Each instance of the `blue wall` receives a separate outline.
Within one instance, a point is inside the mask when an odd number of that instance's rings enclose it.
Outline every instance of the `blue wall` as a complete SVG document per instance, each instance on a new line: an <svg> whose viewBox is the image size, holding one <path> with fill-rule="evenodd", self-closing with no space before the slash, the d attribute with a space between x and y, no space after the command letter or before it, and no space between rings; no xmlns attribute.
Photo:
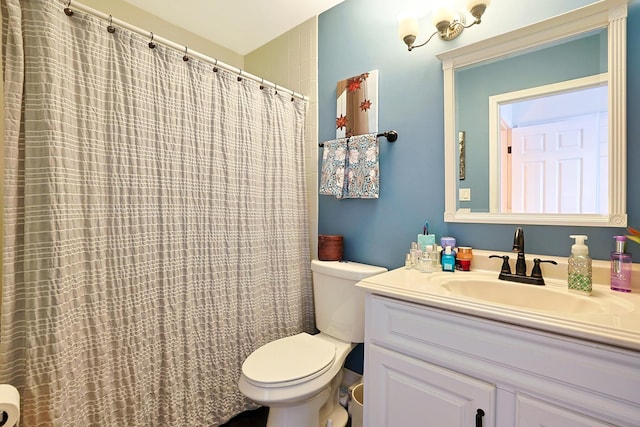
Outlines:
<svg viewBox="0 0 640 427"><path fill-rule="evenodd" d="M319 234L342 234L345 239L345 259L394 268L403 265L405 254L427 218L437 236L450 235L457 237L459 244L479 248L507 251L511 249L514 226L444 223L443 136L443 81L441 64L435 56L439 52L483 39L592 3L586 0L494 0L483 18L482 24L466 30L458 39L447 43L434 39L427 45L409 53L397 34L397 14L406 8L425 12L425 21L420 27L427 28L431 2L412 0L348 0L320 15L318 40L319 58L319 140L324 141L335 137L336 82L369 70L379 69L379 130L398 130L400 139L392 144L380 139L380 157L381 181L380 198L373 200L337 200L327 196L319 196ZM634 192L640 180L640 168L632 168L632 161L640 158L640 69L640 0L630 0L628 22L628 201L629 225L640 228L640 198ZM527 253L567 256L571 245L570 234L588 234L592 257L607 260L613 247L612 236L625 231L619 228L524 226ZM630 244L629 250L637 252L636 261L640 260L640 246Z"/></svg>

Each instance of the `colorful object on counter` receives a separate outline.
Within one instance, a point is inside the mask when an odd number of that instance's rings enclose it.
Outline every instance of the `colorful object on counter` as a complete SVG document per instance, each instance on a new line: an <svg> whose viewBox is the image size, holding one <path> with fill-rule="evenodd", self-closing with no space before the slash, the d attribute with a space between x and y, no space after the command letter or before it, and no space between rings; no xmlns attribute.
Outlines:
<svg viewBox="0 0 640 427"><path fill-rule="evenodd" d="M571 254L568 260L568 287L569 291L588 295L592 294L592 261L589 255L589 248L584 242L589 238L585 235L572 235L569 237L575 239L575 243L571 247Z"/></svg>
<svg viewBox="0 0 640 427"><path fill-rule="evenodd" d="M418 234L417 239L417 244L420 250L423 252L425 251L428 245L435 245L435 238L436 238L435 234L429 234L429 222L425 221L423 228L423 234Z"/></svg>
<svg viewBox="0 0 640 427"><path fill-rule="evenodd" d="M456 256L454 251L453 251L451 246L446 246L442 255L441 264L442 262L442 271L451 272L455 272Z"/></svg>
<svg viewBox="0 0 640 427"><path fill-rule="evenodd" d="M447 247L451 247L452 249L456 247L456 239L453 237L447 236L441 237L440 244L440 245L443 249Z"/></svg>
<svg viewBox="0 0 640 427"><path fill-rule="evenodd" d="M631 292L631 279L632 257L630 253L626 252L626 236L613 236L616 241L616 249L611 254L611 261L610 284L611 289L615 291L626 292Z"/></svg>
<svg viewBox="0 0 640 427"><path fill-rule="evenodd" d="M473 256L471 247L458 247L456 257L456 269L460 271L470 271L471 263Z"/></svg>
<svg viewBox="0 0 640 427"><path fill-rule="evenodd" d="M441 249L440 254L440 262L443 267L444 272L444 256L446 248L450 248L454 259L454 270L455 268L455 264L456 250L455 252L456 238L448 236L443 236L445 237L441 237L440 242Z"/></svg>
<svg viewBox="0 0 640 427"><path fill-rule="evenodd" d="M423 252L425 251L427 246L430 245L435 245L436 241L435 240L436 238L435 234L418 234L417 237L417 242L418 246Z"/></svg>

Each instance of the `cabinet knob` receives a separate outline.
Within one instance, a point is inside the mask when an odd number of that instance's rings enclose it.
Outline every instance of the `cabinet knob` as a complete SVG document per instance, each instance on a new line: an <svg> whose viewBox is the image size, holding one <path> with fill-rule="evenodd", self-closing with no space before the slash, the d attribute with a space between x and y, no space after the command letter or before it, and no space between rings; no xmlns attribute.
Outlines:
<svg viewBox="0 0 640 427"><path fill-rule="evenodd" d="M475 416L476 421L475 426L478 427L482 427L483 423L482 421L485 414L485 412L481 409L477 409L476 418Z"/></svg>

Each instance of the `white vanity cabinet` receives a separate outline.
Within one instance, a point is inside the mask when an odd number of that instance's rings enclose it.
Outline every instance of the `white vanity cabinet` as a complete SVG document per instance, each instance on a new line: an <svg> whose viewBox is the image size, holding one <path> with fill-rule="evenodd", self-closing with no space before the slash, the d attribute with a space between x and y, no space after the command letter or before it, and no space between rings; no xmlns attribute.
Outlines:
<svg viewBox="0 0 640 427"><path fill-rule="evenodd" d="M477 317L369 293L366 304L366 318L364 424L368 427L405 427L418 426L451 427L463 426L528 427L640 426L640 358L637 352Z"/></svg>
<svg viewBox="0 0 640 427"><path fill-rule="evenodd" d="M483 425L490 425L494 407L496 390L495 386L404 354L373 344L368 350L369 363L371 368L368 372L367 386L373 389L367 399L368 426L380 425L393 426L475 426L476 414L482 421L487 409L489 414ZM369 378L375 378L370 383Z"/></svg>

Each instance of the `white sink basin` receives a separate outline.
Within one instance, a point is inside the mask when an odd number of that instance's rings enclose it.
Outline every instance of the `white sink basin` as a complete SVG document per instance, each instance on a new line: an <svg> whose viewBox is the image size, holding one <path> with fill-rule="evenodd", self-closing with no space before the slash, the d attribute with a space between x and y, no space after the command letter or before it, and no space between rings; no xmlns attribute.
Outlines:
<svg viewBox="0 0 640 427"><path fill-rule="evenodd" d="M448 277L444 276L433 278L441 284L441 295L456 296L497 304L516 307L545 312L582 314L628 312L633 311L634 305L613 295L596 291L589 296L571 293L564 287L557 285L539 286L500 280L483 274L473 273L468 275L456 273Z"/></svg>

